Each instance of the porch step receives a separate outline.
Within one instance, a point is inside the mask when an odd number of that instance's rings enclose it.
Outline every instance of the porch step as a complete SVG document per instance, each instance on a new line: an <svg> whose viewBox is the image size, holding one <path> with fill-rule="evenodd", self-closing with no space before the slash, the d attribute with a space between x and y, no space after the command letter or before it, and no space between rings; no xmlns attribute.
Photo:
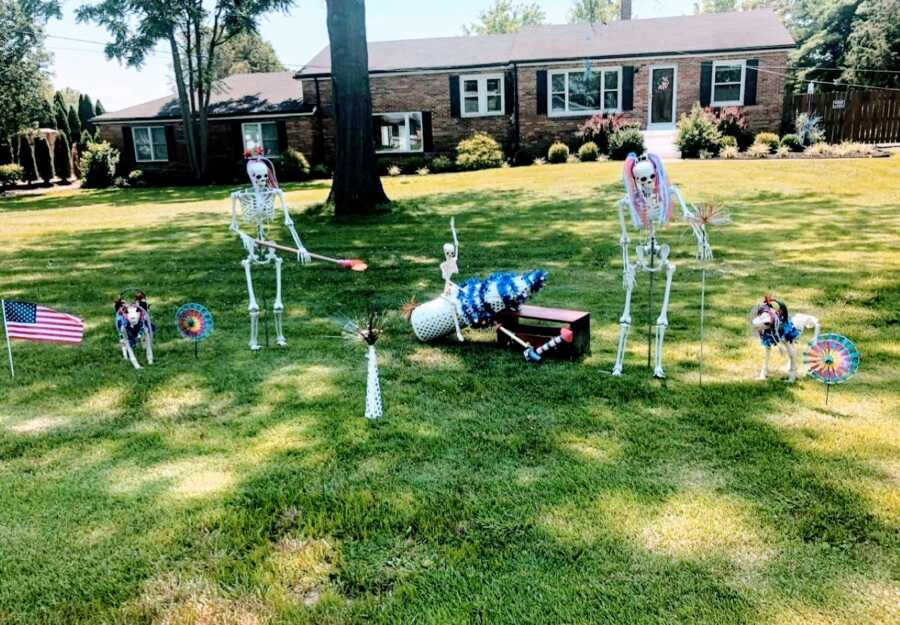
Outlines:
<svg viewBox="0 0 900 625"><path fill-rule="evenodd" d="M665 130L647 130L643 131L646 150L656 154L665 160L673 160L681 158L680 152L674 144L677 132L673 129Z"/></svg>

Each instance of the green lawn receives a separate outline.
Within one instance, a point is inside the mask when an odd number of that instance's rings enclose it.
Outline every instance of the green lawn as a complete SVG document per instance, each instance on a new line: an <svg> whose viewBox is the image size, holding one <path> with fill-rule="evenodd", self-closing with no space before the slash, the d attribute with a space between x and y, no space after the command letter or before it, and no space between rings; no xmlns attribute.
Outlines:
<svg viewBox="0 0 900 625"><path fill-rule="evenodd" d="M228 232L228 188L73 192L0 201L0 293L78 313L89 327L81 348L15 344L17 378L0 369L0 624L508 623L883 624L900 622L900 158L892 159L675 163L669 173L690 201L720 200L736 223L712 234L717 260L708 278L707 363L703 389L697 383L699 276L688 228L677 222L662 234L677 262L665 356L668 380L655 382L646 368L646 282L635 292L635 325L623 379L610 376L623 297L615 202L620 195L619 164L576 164L385 180L393 213L340 224L313 208L328 194L325 183L289 187L294 217L311 251L362 256L372 267L365 275L289 262L285 274L287 348L250 354L241 244ZM419 344L397 309L410 299L428 300L442 289L438 265L452 215L461 235L461 278L501 270L548 269L550 282L532 302L591 310L593 354L582 362L527 366L518 352L496 349L489 332L470 332L468 343ZM761 350L746 328L747 310L768 290L856 341L863 355L860 374L825 406L823 388L812 380L756 382ZM120 358L112 325L112 302L119 290L133 285L147 290L158 326L156 366L136 372ZM379 348L386 417L377 423L364 420L365 348L337 338L330 314L362 314L370 303L391 310ZM190 300L207 304L216 316L216 332L195 361L190 347L175 338L174 308ZM273 275L261 271L256 287L271 303Z"/></svg>

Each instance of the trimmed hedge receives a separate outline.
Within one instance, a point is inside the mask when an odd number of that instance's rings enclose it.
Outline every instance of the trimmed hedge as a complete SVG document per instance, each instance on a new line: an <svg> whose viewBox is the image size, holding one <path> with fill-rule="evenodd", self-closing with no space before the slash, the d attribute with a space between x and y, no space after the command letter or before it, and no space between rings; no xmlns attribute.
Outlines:
<svg viewBox="0 0 900 625"><path fill-rule="evenodd" d="M548 162L555 164L558 164L567 162L570 155L570 151L567 145L558 141L551 145L548 151L547 158Z"/></svg>
<svg viewBox="0 0 900 625"><path fill-rule="evenodd" d="M628 126L620 129L612 134L610 138L610 158L614 160L623 160L627 157L629 153L641 154L645 151L645 147L643 135L639 127L632 126Z"/></svg>
<svg viewBox="0 0 900 625"><path fill-rule="evenodd" d="M456 163L459 168L465 170L474 170L501 167L504 161L504 154L496 140L485 132L477 132L472 135L460 141L457 147L457 154Z"/></svg>
<svg viewBox="0 0 900 625"><path fill-rule="evenodd" d="M597 161L600 155L600 151L596 143L592 141L588 141L581 146L578 151L578 158L583 162L590 162Z"/></svg>

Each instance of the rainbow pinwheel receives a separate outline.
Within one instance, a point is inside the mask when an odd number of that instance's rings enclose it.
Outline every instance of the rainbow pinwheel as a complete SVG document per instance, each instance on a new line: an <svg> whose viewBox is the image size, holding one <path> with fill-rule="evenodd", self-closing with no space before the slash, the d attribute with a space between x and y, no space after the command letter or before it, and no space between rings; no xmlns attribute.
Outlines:
<svg viewBox="0 0 900 625"><path fill-rule="evenodd" d="M846 337L836 334L821 334L816 340L812 342L803 354L804 362L810 376L826 385L826 404L827 402L827 391L830 386L845 382L857 372L859 366L860 356L855 344Z"/></svg>
<svg viewBox="0 0 900 625"><path fill-rule="evenodd" d="M176 312L176 321L178 332L182 338L196 342L202 341L209 337L213 330L214 326L213 318L208 309L199 304L193 303L189 303L178 308Z"/></svg>

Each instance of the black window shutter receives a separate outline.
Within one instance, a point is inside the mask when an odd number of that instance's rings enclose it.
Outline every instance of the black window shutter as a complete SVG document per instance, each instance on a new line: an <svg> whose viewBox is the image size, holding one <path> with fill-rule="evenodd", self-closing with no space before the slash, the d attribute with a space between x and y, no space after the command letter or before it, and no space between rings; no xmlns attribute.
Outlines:
<svg viewBox="0 0 900 625"><path fill-rule="evenodd" d="M241 161L244 156L244 150L242 126L241 122L237 121L232 122L232 141L233 157L235 161Z"/></svg>
<svg viewBox="0 0 900 625"><path fill-rule="evenodd" d="M750 59L746 61L746 68L744 94L744 105L753 105L757 104L757 83L759 59Z"/></svg>
<svg viewBox="0 0 900 625"><path fill-rule="evenodd" d="M277 128L278 142L278 149L279 155L289 148L288 142L288 138L285 120L278 120L276 123Z"/></svg>
<svg viewBox="0 0 900 625"><path fill-rule="evenodd" d="M536 90L537 106L537 115L547 115L548 96L547 93L547 70L538 70L536 73L537 86Z"/></svg>
<svg viewBox="0 0 900 625"><path fill-rule="evenodd" d="M712 79L712 73L713 65L712 61L705 61L701 63L700 87L699 100L701 106L708 107L711 101Z"/></svg>
<svg viewBox="0 0 900 625"><path fill-rule="evenodd" d="M505 104L505 113L508 115L512 115L515 110L515 99L517 95L515 92L515 87L514 74L512 70L505 72L504 98Z"/></svg>
<svg viewBox="0 0 900 625"><path fill-rule="evenodd" d="M432 111L423 111L422 114L423 140L423 148L425 152L432 152L433 150Z"/></svg>
<svg viewBox="0 0 900 625"><path fill-rule="evenodd" d="M461 118L460 97L460 83L458 75L450 75L449 78L450 104L451 117L456 118Z"/></svg>
<svg viewBox="0 0 900 625"><path fill-rule="evenodd" d="M123 138L122 151L120 157L120 166L122 172L129 173L135 162L136 157L135 157L133 137L132 128L127 126L122 126L122 133Z"/></svg>
<svg viewBox="0 0 900 625"><path fill-rule="evenodd" d="M633 109L634 79L634 66L624 66L622 70L622 111L629 111Z"/></svg>
<svg viewBox="0 0 900 625"><path fill-rule="evenodd" d="M164 127L167 147L168 159L170 161L176 161L176 153L175 130L174 125L168 125Z"/></svg>

